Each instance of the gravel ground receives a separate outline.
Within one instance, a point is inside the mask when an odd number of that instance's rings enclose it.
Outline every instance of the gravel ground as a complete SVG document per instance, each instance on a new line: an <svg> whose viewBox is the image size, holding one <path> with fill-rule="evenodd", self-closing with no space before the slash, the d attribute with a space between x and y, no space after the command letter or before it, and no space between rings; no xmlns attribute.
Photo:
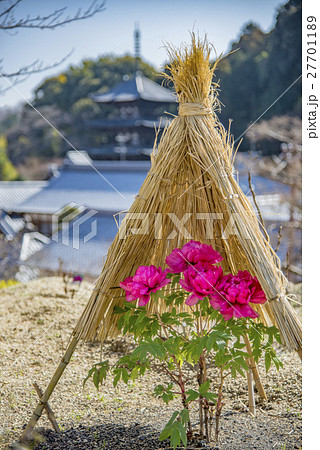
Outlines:
<svg viewBox="0 0 320 450"><path fill-rule="evenodd" d="M2 364L0 379L0 448L24 448L15 444L35 407L38 399L32 384L35 380L44 390L67 345L70 334L90 294L89 283L83 283L79 292L72 298L64 293L63 283L59 276L37 280L5 289L0 292L0 352ZM90 381L82 388L82 382L91 366L100 359L100 344L81 344L77 349L65 373L50 399L50 403L61 429L61 433L55 433L45 415L38 421L36 450L45 449L138 449L154 449L169 448L169 444L158 442L158 434L179 404L178 400L164 408L162 402L152 396L153 383L163 381L160 373L152 372L132 386L119 385L115 390L110 378L98 393ZM220 442L211 447L222 450L263 449L301 449L301 363L297 355L279 346L277 351L285 366L279 373L273 368L266 374L262 365L260 371L269 402L257 401L257 415L253 418L248 412L248 403L246 383L244 379L228 380L221 422ZM114 361L131 346L129 342L121 339L104 344L103 357ZM204 441L194 440L188 448L206 448ZM209 370L210 379L215 380L215 368ZM193 423L198 423L194 410L191 414ZM291 287L299 294L301 287Z"/></svg>

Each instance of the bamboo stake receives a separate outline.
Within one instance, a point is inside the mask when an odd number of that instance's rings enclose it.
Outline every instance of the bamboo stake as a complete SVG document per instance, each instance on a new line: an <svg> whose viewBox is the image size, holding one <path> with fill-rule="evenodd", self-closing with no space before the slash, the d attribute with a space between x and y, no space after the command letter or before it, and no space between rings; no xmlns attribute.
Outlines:
<svg viewBox="0 0 320 450"><path fill-rule="evenodd" d="M258 391L259 395L261 399L267 400L267 396L263 387L258 369L255 362L254 358L251 356L250 358L247 358L247 364L252 372L253 378ZM252 349L248 337L245 333L243 337L243 338L246 345L247 353L251 354L252 355Z"/></svg>
<svg viewBox="0 0 320 450"><path fill-rule="evenodd" d="M255 399L254 395L253 382L252 371L250 368L249 371L247 373L248 389L249 405L249 410L252 415L255 416Z"/></svg>
<svg viewBox="0 0 320 450"><path fill-rule="evenodd" d="M60 431L60 429L53 412L47 401L44 406L47 414L47 416L53 427L55 431L59 433ZM43 395L43 393L41 389L37 383L35 382L34 381L33 385L40 399Z"/></svg>
<svg viewBox="0 0 320 450"><path fill-rule="evenodd" d="M61 361L52 378L40 400L32 416L22 434L20 441L25 441L32 440L32 436L33 430L35 426L42 414L43 410L49 399L53 391L64 371L66 367L70 361L71 357L74 352L79 340L75 335L69 345Z"/></svg>

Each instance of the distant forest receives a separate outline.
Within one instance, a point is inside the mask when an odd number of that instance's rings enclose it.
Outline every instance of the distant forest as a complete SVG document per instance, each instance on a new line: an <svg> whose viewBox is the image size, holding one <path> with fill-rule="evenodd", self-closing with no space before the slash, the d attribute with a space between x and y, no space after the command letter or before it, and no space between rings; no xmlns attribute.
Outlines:
<svg viewBox="0 0 320 450"><path fill-rule="evenodd" d="M302 0L290 0L279 9L274 28L268 33L263 33L255 23L249 23L242 29L240 38L232 44L230 51L234 51L220 62L216 75L221 90L219 98L223 105L219 117L225 127L232 118L231 132L236 138L274 102L301 74L301 18ZM85 60L78 66L71 66L65 71L54 77L47 79L35 89L33 104L77 149L101 145L101 137L85 126L88 120L105 116L106 111L90 99L89 94L103 92L122 81L125 75L133 75L136 69L136 59L129 55L121 57L107 55L96 60ZM68 145L30 106L26 105L18 112L1 113L0 122L0 179L12 180L20 177L15 167L25 164L30 158L51 159L63 156L68 149ZM273 116L291 115L301 117L301 78L290 89L264 116L264 120ZM156 74L156 69L141 59L139 70L148 77L161 84L164 80ZM248 149L245 141L241 149Z"/></svg>

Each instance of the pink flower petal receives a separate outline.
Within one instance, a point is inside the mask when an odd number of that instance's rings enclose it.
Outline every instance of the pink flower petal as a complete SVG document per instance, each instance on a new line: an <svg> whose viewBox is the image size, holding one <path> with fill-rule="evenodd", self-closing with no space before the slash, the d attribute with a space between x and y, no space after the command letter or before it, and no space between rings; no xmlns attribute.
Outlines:
<svg viewBox="0 0 320 450"><path fill-rule="evenodd" d="M196 294L191 294L187 299L185 303L190 306L192 306L196 304L197 304L200 299L200 298L195 295Z"/></svg>
<svg viewBox="0 0 320 450"><path fill-rule="evenodd" d="M150 295L140 296L138 303L138 306L144 306L148 303L150 299Z"/></svg>

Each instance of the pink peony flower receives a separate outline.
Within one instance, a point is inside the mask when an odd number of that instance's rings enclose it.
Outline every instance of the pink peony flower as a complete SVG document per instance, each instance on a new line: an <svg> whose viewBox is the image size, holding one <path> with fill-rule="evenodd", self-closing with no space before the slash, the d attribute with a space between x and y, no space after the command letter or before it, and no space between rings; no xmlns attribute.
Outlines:
<svg viewBox="0 0 320 450"><path fill-rule="evenodd" d="M184 245L181 249L177 248L172 251L170 255L167 255L166 262L169 267L170 272L174 273L178 273L183 272L187 269L189 265L193 265L202 262L213 264L220 262L223 258L220 253L214 250L211 245L201 244L200 242L191 240L191 241Z"/></svg>
<svg viewBox="0 0 320 450"><path fill-rule="evenodd" d="M80 275L76 275L73 277L73 281L71 282L75 283L77 282L81 283L82 281L82 276Z"/></svg>
<svg viewBox="0 0 320 450"><path fill-rule="evenodd" d="M131 301L139 299L138 306L143 306L147 304L150 299L150 293L155 292L163 287L169 283L170 283L170 279L166 278L168 272L168 268L163 271L161 267L158 268L153 265L150 266L140 266L133 277L129 277L119 284L126 292L126 300Z"/></svg>
<svg viewBox="0 0 320 450"><path fill-rule="evenodd" d="M193 266L189 266L184 272L184 279L180 280L180 285L191 294L186 301L186 305L195 305L198 301L206 296L211 295L215 292L216 286L221 280L223 276L223 271L221 267L213 266L207 263L201 262Z"/></svg>
<svg viewBox="0 0 320 450"><path fill-rule="evenodd" d="M229 274L223 277L219 284L217 286L217 292L213 293L210 299L210 302L213 308L220 311L226 321L233 317L239 318L244 317L249 317L254 318L259 317L259 314L250 307L249 302L262 304L268 301L257 278L252 276L248 271L239 271L237 275Z"/></svg>

